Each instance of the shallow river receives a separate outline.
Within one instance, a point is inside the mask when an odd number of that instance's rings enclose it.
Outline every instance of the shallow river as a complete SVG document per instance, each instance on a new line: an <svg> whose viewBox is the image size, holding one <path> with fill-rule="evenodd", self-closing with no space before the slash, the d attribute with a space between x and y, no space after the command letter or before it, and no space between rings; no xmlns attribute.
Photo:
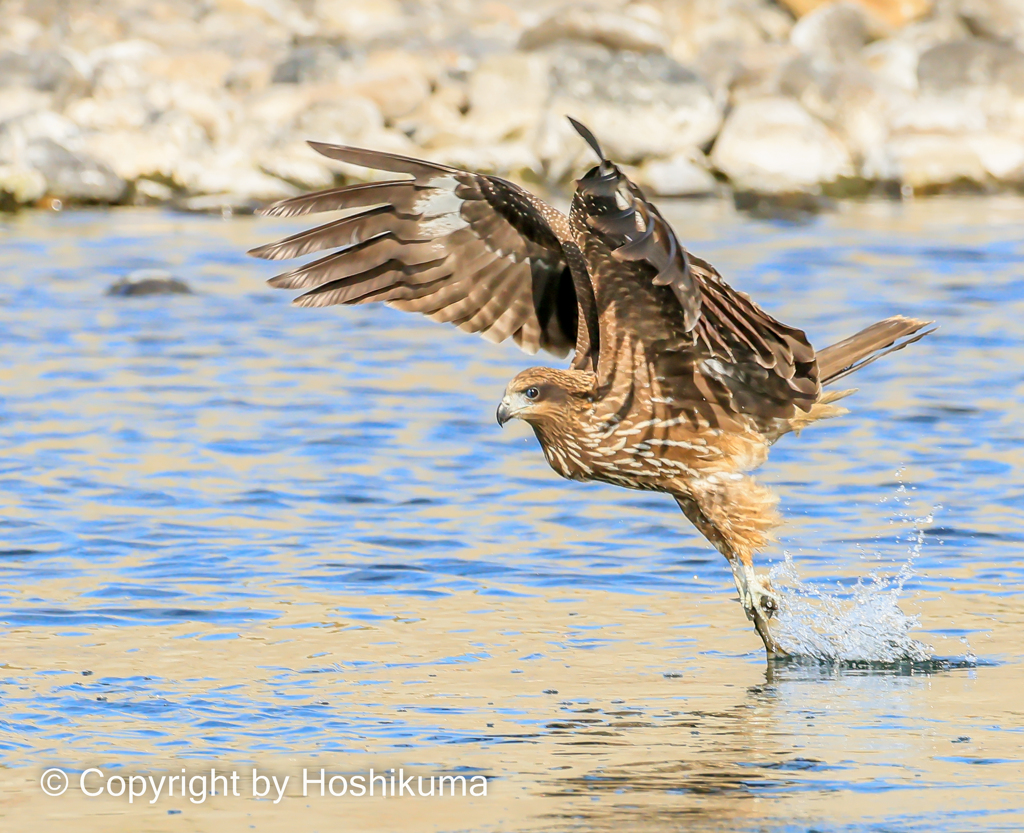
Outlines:
<svg viewBox="0 0 1024 833"><path fill-rule="evenodd" d="M802 581L839 606L858 592L863 606L845 618L794 610L793 632L815 623L870 660L874 642L850 623L873 616L895 632L920 618L911 634L938 658L930 663L796 663L767 670L758 638L742 616L726 566L665 497L563 482L549 470L525 424L496 427L493 412L508 379L535 359L382 307L302 311L262 282L277 270L243 252L296 227L283 221L128 211L28 214L0 219L0 796L0 827L9 830L774 831L1024 831L1024 200L1002 198L847 204L804 225L752 220L719 203L676 204L667 211L686 243L785 321L804 327L820 347L896 311L940 322L935 335L858 373L849 416L783 439L760 476L777 490L788 521L764 565L789 553ZM301 781L370 771L486 778L486 797L332 797ZM238 795L115 797L119 775L209 774L239 772ZM195 296L107 298L105 287L135 268L164 268L192 284ZM252 799L251 769L289 781L281 798ZM72 787L58 798L43 794L39 777L49 766L66 770Z"/></svg>

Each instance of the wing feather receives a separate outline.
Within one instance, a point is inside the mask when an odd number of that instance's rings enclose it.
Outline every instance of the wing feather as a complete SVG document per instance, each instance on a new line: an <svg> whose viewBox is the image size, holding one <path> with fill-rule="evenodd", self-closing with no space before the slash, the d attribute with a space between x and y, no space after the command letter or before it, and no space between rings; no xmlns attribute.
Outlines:
<svg viewBox="0 0 1024 833"><path fill-rule="evenodd" d="M821 394L815 355L803 332L779 322L744 295L730 287L711 265L687 252L662 214L615 165L605 159L580 180L569 217L591 270L598 307L601 350L619 352L598 357L606 385L622 388L631 356L642 354L655 388L649 395L653 409L666 418L684 414L720 427L753 427L770 433L778 421L791 418L798 408L807 412ZM645 346L640 352L629 346L633 340Z"/></svg>
<svg viewBox="0 0 1024 833"><path fill-rule="evenodd" d="M355 184L277 202L260 212L269 216L292 217L333 210L349 211L346 216L251 250L250 255L278 261L330 250L336 250L269 280L277 288L307 290L294 301L301 306L323 306L381 301L400 309L418 312L497 341L511 338L528 353L542 348L563 356L577 342L578 318L576 294L563 292L569 269L562 242L569 237L566 217L512 183L430 162L372 150L311 142L312 148L328 158L409 177L391 181Z"/></svg>

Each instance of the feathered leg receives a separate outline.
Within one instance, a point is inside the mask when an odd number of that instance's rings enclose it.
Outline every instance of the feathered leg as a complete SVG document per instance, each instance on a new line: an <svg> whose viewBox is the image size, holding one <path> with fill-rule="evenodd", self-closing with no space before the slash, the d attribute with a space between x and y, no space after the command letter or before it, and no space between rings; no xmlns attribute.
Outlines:
<svg viewBox="0 0 1024 833"><path fill-rule="evenodd" d="M746 475L724 474L711 476L692 483L690 496L675 495L682 511L694 525L728 560L746 614L764 643L768 659L789 655L779 645L771 631L769 620L778 608L778 600L768 581L756 575L753 565L753 555L767 544L769 531L781 522L774 508L777 500L771 492Z"/></svg>

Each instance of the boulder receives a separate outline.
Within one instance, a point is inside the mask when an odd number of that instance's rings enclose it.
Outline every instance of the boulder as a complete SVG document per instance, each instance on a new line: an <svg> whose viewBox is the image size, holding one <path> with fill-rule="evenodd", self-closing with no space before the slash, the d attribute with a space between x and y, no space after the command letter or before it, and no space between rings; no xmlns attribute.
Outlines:
<svg viewBox="0 0 1024 833"><path fill-rule="evenodd" d="M783 192L812 190L821 185L855 173L849 152L840 140L823 124L792 99L781 97L767 97L742 101L731 113L715 143L711 157L712 164L740 189L761 192Z"/></svg>
<svg viewBox="0 0 1024 833"><path fill-rule="evenodd" d="M39 51L9 51L0 53L0 88L9 87L23 87L54 94L58 100L64 100L73 95L81 95L87 90L89 81L73 62L59 52L51 50Z"/></svg>
<svg viewBox="0 0 1024 833"><path fill-rule="evenodd" d="M934 0L855 0L863 8L891 26L898 27L928 14L934 6ZM780 0L780 3L796 15L801 18L828 4L830 0Z"/></svg>
<svg viewBox="0 0 1024 833"><path fill-rule="evenodd" d="M671 41L668 54L684 64L692 64L703 51L724 48L752 49L767 43L781 43L788 39L793 20L788 13L769 0L689 0L683 3L676 0L650 0L660 10L665 23L665 29Z"/></svg>
<svg viewBox="0 0 1024 833"><path fill-rule="evenodd" d="M668 157L691 148L704 146L713 139L721 124L722 114L706 85L693 71L664 55L654 53L614 52L598 46L575 45L556 49L550 56L550 88L552 93L538 137L539 155L557 179L578 163L582 151L581 144L565 120L565 115L572 115L592 129L609 156L622 163L637 163L649 157Z"/></svg>
<svg viewBox="0 0 1024 833"><path fill-rule="evenodd" d="M670 44L660 11L653 7L634 3L621 10L602 9L591 5L579 4L562 8L536 25L527 29L520 38L519 49L532 50L561 41L575 41L599 44L614 50L628 50L638 52L664 52Z"/></svg>
<svg viewBox="0 0 1024 833"><path fill-rule="evenodd" d="M342 39L350 43L363 45L389 35L395 35L410 25L409 17L398 0L316 0L313 4L313 17L321 33L330 37Z"/></svg>
<svg viewBox="0 0 1024 833"><path fill-rule="evenodd" d="M107 288L106 295L120 297L134 297L175 294L193 294L187 283L173 276L170 272L160 269L139 269L132 272Z"/></svg>
<svg viewBox="0 0 1024 833"><path fill-rule="evenodd" d="M314 82L327 82L339 80L343 61L351 57L347 50L334 44L321 42L304 42L296 45L283 60L275 66L271 78L271 83L282 84L304 84Z"/></svg>
<svg viewBox="0 0 1024 833"><path fill-rule="evenodd" d="M971 32L989 40L1011 42L1020 50L1024 50L1024 5L1018 0L958 0L955 7L958 15L967 25Z"/></svg>
<svg viewBox="0 0 1024 833"><path fill-rule="evenodd" d="M120 202L126 194L127 183L106 165L82 153L73 152L50 138L41 138L30 141L26 149L26 161L46 178L47 194L61 200L78 203L99 203L108 204Z"/></svg>
<svg viewBox="0 0 1024 833"><path fill-rule="evenodd" d="M879 178L893 179L901 182L903 186L919 193L935 192L963 182L980 183L986 180L987 172L978 154L967 139L962 136L933 133L929 134L909 134L897 136L886 145L884 169L878 171Z"/></svg>
<svg viewBox="0 0 1024 833"><path fill-rule="evenodd" d="M9 208L36 202L45 195L47 188L46 178L38 170L23 164L8 164L0 163L0 209Z"/></svg>
<svg viewBox="0 0 1024 833"><path fill-rule="evenodd" d="M959 40L940 44L929 49L920 56L917 72L920 89L925 92L944 93L975 87L987 87L1000 86L1024 98L1024 53L1006 44L993 42L977 38L966 38Z"/></svg>
<svg viewBox="0 0 1024 833"><path fill-rule="evenodd" d="M790 38L792 44L805 53L832 62L841 63L855 58L869 41L873 40L880 34L879 27L873 23L862 5L852 0L835 0L815 9L798 21L791 31Z"/></svg>
<svg viewBox="0 0 1024 833"><path fill-rule="evenodd" d="M646 191L656 196L673 197L682 197L705 196L713 194L718 190L718 183L708 169L707 159L698 149L694 148L663 159L649 159L642 163L634 174L637 181Z"/></svg>

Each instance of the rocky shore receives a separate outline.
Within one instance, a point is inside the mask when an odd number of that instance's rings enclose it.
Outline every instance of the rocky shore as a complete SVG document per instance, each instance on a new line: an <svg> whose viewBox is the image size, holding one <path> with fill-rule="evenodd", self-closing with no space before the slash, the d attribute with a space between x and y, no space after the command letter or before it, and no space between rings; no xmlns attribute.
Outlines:
<svg viewBox="0 0 1024 833"><path fill-rule="evenodd" d="M263 202L367 175L365 171L329 163L305 146L305 139L369 146L557 187L577 175L591 159L563 116L570 114L590 125L611 154L652 192L669 197L723 193L785 195L923 194L960 189L1024 189L1024 0L655 0L562 4L536 0L0 0L0 210L27 205L170 203L191 210L244 210Z"/></svg>

